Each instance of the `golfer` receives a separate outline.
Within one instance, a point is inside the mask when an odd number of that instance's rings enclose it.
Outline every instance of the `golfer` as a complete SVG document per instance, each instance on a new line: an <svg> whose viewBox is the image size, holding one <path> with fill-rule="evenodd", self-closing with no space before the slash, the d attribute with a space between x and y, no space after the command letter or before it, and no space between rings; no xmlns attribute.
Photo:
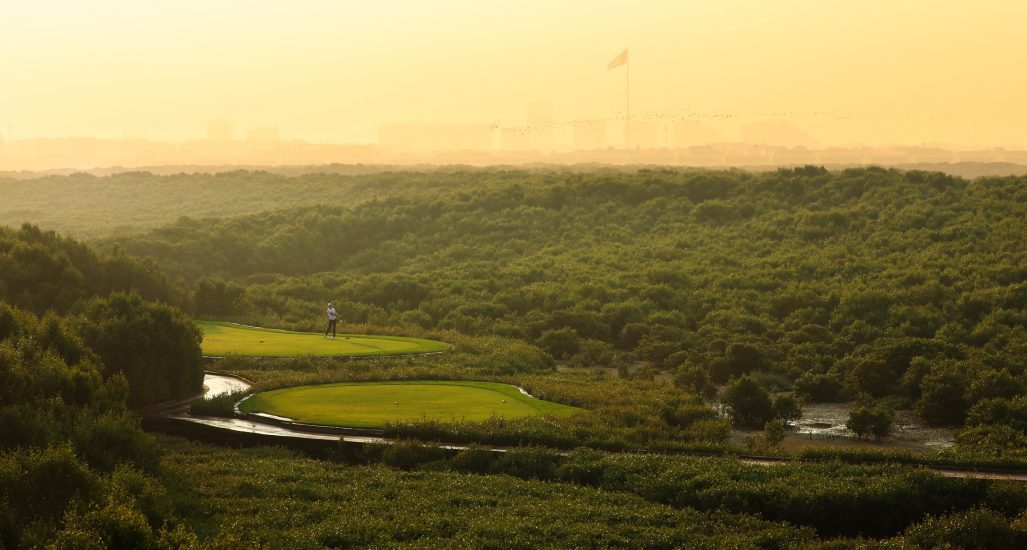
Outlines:
<svg viewBox="0 0 1027 550"><path fill-rule="evenodd" d="M335 339L336 333L337 314L336 310L330 301L327 308L328 325L325 332L325 338L329 337L328 336L328 332L331 331L332 335L332 339Z"/></svg>

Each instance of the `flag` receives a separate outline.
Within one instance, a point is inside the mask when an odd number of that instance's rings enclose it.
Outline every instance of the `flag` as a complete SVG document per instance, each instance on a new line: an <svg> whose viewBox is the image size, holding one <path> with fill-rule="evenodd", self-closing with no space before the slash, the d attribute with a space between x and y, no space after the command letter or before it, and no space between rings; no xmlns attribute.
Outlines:
<svg viewBox="0 0 1027 550"><path fill-rule="evenodd" d="M611 70L622 65L625 65L628 61L628 50L626 49L612 60L608 65L608 70Z"/></svg>

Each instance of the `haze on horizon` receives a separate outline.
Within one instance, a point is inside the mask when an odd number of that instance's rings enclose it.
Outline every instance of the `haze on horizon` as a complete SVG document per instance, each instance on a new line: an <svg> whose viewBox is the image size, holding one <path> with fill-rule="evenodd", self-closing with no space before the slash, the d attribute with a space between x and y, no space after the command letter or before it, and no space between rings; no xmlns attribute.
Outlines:
<svg viewBox="0 0 1027 550"><path fill-rule="evenodd" d="M759 125L782 125L819 146L935 144L958 148L1027 147L1023 128L1027 127L1027 33L1027 3L1010 0L911 0L898 3L873 0L580 1L481 2L468 0L351 2L308 0L275 3L217 0L148 3L113 0L85 2L42 0L30 3L8 1L0 18L0 134L8 139L75 136L184 140L204 138L211 120L232 120L239 136L249 128L276 128L282 138L335 143L376 143L381 127L393 124L488 123L497 126L524 124L539 110L556 126L568 127L579 121L604 121L611 137L624 112L624 68L608 71L605 64L626 47L630 48L632 118L669 124L689 120L718 140L733 141Z"/></svg>

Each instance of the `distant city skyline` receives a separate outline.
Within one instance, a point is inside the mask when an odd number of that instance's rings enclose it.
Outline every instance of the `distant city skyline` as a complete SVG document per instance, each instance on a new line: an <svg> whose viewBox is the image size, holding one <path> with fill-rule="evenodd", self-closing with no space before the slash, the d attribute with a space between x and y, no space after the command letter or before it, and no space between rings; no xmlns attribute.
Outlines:
<svg viewBox="0 0 1027 550"><path fill-rule="evenodd" d="M467 0L352 2L301 0L286 3L216 0L143 3L126 0L47 0L6 6L0 22L0 54L4 59L0 92L0 134L6 139L77 136L113 139L140 137L156 141L202 140L210 121L231 120L235 139L245 139L250 129L265 129L253 135L322 143L375 144L386 126L487 124L512 129L541 114L557 124L549 138L506 130L505 143L518 148L526 141L594 142L602 124L606 145L617 147L624 113L623 72L606 70L608 61L630 47L632 120L657 123L656 140L673 141L676 125L692 139L736 141L779 135L783 144L808 143L820 147L942 144L960 148L1027 147L1027 74L1027 36L1020 27L1027 18L1027 3L1010 0L836 0L748 0L700 1L526 0L515 5ZM652 127L633 135L651 140Z"/></svg>
<svg viewBox="0 0 1027 550"><path fill-rule="evenodd" d="M359 165L467 165L472 166L554 164L653 165L692 167L724 167L763 168L812 164L839 167L873 164L886 166L911 167L927 164L929 169L981 174L1027 173L1027 149L955 149L933 146L877 147L809 147L800 143L789 146L739 142L703 142L705 130L686 123L664 128L662 139L658 127L644 121L632 129L640 144L631 149L600 146L607 135L604 125L582 123L574 127L569 146L555 141L550 128L542 126L495 128L488 125L398 125L383 129L383 144L332 144L280 139L275 128L256 128L239 135L234 126L221 121L208 127L208 135L202 139L178 141L159 141L142 139L40 138L21 140L0 140L0 177L20 171L91 171L99 173L158 168L172 172L240 167L257 169L288 166ZM779 131L803 141L805 135L771 125L754 125L747 135L753 140ZM961 163L996 165L992 167L954 167Z"/></svg>
<svg viewBox="0 0 1027 550"><path fill-rule="evenodd" d="M625 148L624 117L565 120L554 117L551 110L545 118L532 117L530 107L525 118L487 121L392 122L378 125L373 136L367 141L310 140L301 135L292 135L277 125L248 125L226 118L217 118L197 126L192 134L179 138L164 139L143 134L101 135L24 136L0 132L0 140L61 139L147 140L156 142L219 141L303 141L326 144L404 146L425 150L470 149L543 150L583 150L601 148ZM721 143L738 143L791 147L894 147L929 146L963 150L997 148L1021 148L1015 144L1004 145L982 144L966 141L922 140L908 143L883 140L872 143L850 142L833 143L823 139L787 118L773 118L781 113L656 113L644 111L631 116L632 136L628 148L669 148ZM819 113L795 113L806 118L855 118ZM900 119L899 115L878 115L877 119ZM535 105L549 105L537 101Z"/></svg>

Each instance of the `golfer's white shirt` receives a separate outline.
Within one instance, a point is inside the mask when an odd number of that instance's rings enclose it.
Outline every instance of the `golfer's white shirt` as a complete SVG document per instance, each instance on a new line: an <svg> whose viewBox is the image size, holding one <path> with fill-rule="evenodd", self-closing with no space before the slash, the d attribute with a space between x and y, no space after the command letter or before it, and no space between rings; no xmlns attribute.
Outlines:
<svg viewBox="0 0 1027 550"><path fill-rule="evenodd" d="M330 306L327 310L328 318L330 320L336 320L337 317L335 308Z"/></svg>

